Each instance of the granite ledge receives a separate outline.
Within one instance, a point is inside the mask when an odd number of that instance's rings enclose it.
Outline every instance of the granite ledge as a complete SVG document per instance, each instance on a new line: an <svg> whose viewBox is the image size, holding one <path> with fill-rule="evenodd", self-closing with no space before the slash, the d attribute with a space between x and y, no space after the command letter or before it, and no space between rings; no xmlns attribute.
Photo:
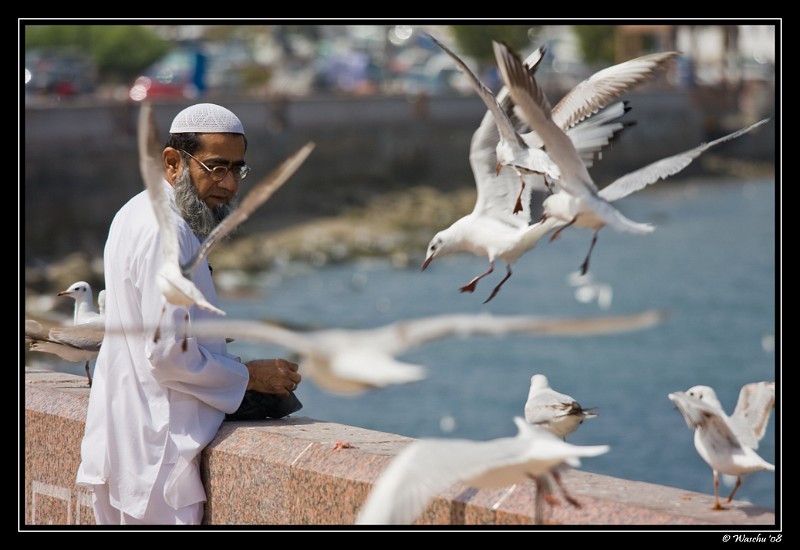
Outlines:
<svg viewBox="0 0 800 550"><path fill-rule="evenodd" d="M320 525L351 525L372 484L395 454L414 439L300 416L292 416L278 421L226 422L203 453L202 473L208 494L205 525L278 525L297 526ZM74 485L89 389L83 377L25 368L25 521L27 525L93 523L89 494ZM739 528L779 529L774 511L734 500L725 512L711 511L714 496L643 482L625 480L573 469L563 476L564 482L581 506L577 508L565 504L547 507L545 525L610 525L634 527L678 526L710 529ZM507 488L478 490L457 484L435 498L416 522L415 526L475 525L480 526L533 526L535 484L528 483Z"/></svg>

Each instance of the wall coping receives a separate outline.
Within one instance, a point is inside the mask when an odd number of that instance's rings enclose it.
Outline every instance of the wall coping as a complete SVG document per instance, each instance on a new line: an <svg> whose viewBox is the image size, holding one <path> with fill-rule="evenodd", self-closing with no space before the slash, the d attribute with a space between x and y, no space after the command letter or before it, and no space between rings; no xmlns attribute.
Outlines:
<svg viewBox="0 0 800 550"><path fill-rule="evenodd" d="M398 451L415 439L301 416L291 416L281 420L249 422L226 422L203 453L202 472L208 496L204 525L252 526L275 525L292 526L351 525L374 480ZM582 506L578 509L565 503L547 508L545 525L535 526L533 516L535 489L533 482L502 489L474 489L457 484L433 499L414 527L459 525L526 526L537 530L555 525L572 526L621 526L648 529L676 526L688 529L780 530L774 511L734 499L727 511L712 511L713 495L637 481L631 481L572 469L563 475L563 481ZM26 367L24 385L25 417L24 434L24 512L19 521L25 525L93 525L90 493L74 484L89 393L85 377Z"/></svg>

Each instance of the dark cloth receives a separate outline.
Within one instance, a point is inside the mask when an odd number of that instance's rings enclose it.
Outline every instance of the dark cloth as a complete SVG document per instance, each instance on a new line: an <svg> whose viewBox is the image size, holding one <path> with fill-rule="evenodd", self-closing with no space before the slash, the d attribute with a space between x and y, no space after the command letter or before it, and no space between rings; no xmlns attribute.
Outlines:
<svg viewBox="0 0 800 550"><path fill-rule="evenodd" d="M277 419L282 418L299 410L302 408L302 404L293 392L286 396L279 397L273 394L269 394L248 390L245 394L241 404L235 413L225 415L225 421Z"/></svg>

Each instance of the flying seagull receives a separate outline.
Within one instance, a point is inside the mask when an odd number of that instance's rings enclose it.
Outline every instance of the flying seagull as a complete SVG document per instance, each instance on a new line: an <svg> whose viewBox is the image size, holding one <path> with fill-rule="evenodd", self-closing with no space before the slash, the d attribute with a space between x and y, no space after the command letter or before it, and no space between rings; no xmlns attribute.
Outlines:
<svg viewBox="0 0 800 550"><path fill-rule="evenodd" d="M426 377L426 367L398 360L396 356L442 338L457 336L502 335L513 333L570 336L580 336L613 333L652 327L666 318L667 314L659 310L649 310L638 314L579 318L564 318L540 316L497 316L489 314L448 314L397 321L380 327L357 330L334 328L302 332L256 321L220 320L203 319L193 323L192 330L196 336L224 336L240 341L266 342L291 349L300 355L299 367L303 376L329 392L344 395L357 395L368 390L418 381Z"/></svg>
<svg viewBox="0 0 800 550"><path fill-rule="evenodd" d="M457 483L476 488L494 488L507 487L533 480L537 485L535 522L540 525L543 521L541 511L544 501L553 501L551 478L557 482L570 503L579 507L578 501L566 493L557 472L563 468L580 466L580 458L598 456L609 451L608 445L580 446L567 443L543 428L529 424L520 417L514 417L518 432L516 436L485 441L434 438L417 440L404 447L378 476L356 519L356 525L390 525L411 524L424 510L429 502L439 493Z"/></svg>

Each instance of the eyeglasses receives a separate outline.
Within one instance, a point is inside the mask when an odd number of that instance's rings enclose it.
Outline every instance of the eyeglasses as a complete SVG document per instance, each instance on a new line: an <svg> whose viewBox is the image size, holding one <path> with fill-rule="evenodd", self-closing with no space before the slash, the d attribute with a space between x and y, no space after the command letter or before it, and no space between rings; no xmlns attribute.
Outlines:
<svg viewBox="0 0 800 550"><path fill-rule="evenodd" d="M213 168L208 167L207 165L186 151L181 149L181 151L199 163L203 168L209 172L212 179L217 182L222 181L227 175L229 170L232 170L234 180L238 182L246 178L251 169L248 165L238 165L231 167L223 165L218 165Z"/></svg>

